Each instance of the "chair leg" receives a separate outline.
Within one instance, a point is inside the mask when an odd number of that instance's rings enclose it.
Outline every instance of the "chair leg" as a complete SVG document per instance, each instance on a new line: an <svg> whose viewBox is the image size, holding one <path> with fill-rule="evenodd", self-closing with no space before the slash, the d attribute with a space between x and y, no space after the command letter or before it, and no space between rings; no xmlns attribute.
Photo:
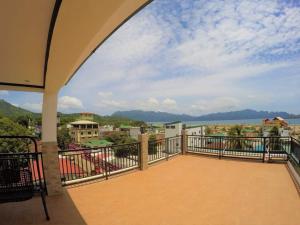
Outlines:
<svg viewBox="0 0 300 225"><path fill-rule="evenodd" d="M50 220L50 217L49 216L47 207L45 199L45 194L43 190L40 191L42 200L43 206L45 213L47 221L48 220Z"/></svg>

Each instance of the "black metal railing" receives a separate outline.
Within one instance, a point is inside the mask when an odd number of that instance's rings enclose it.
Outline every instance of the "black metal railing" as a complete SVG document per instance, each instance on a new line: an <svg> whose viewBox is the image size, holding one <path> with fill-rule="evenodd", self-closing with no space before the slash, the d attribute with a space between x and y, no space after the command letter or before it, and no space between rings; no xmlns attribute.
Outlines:
<svg viewBox="0 0 300 225"><path fill-rule="evenodd" d="M300 166L300 141L292 137L291 140L290 158L294 161Z"/></svg>
<svg viewBox="0 0 300 225"><path fill-rule="evenodd" d="M182 146L181 140L181 136L177 136L173 137L167 138L162 139L152 140L148 142L148 163L152 163L163 159L168 159L168 158L178 154L181 152L181 144Z"/></svg>
<svg viewBox="0 0 300 225"><path fill-rule="evenodd" d="M79 181L79 179L91 179L103 177L107 178L113 174L118 173L139 167L140 157L140 143L130 143L132 144L116 145L104 147L92 148L84 148L73 150L63 150L59 151L59 163L62 183L65 184L72 183L69 181Z"/></svg>
<svg viewBox="0 0 300 225"><path fill-rule="evenodd" d="M256 137L216 136L210 136L188 135L187 138L187 148L188 152L200 153L210 155L214 155L220 157L236 157L254 159L258 159L264 161L265 159L272 160L287 160L289 153L290 153L291 139L290 137Z"/></svg>
<svg viewBox="0 0 300 225"><path fill-rule="evenodd" d="M43 168L43 160L42 153L38 152L37 143L35 138L30 136L0 136L0 187L1 191L4 187L3 185L7 185L12 189L17 188L21 188L24 183L30 181L33 191L46 191L46 185L44 173Z"/></svg>

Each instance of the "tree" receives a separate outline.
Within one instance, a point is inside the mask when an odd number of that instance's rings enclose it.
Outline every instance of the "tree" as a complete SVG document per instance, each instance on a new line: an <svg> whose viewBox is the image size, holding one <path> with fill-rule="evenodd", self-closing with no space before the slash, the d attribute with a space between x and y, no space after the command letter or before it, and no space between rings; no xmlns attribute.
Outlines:
<svg viewBox="0 0 300 225"><path fill-rule="evenodd" d="M239 149L243 149L245 145L245 141L238 137L242 137L242 126L240 125L235 125L229 129L228 135L234 138L230 139L229 139L227 144L231 147L229 148Z"/></svg>
<svg viewBox="0 0 300 225"><path fill-rule="evenodd" d="M270 137L279 136L279 130L277 126L276 126L272 127L272 128L269 133L269 135Z"/></svg>
<svg viewBox="0 0 300 225"><path fill-rule="evenodd" d="M19 139L15 138L9 139L2 139L4 138L0 139L0 152L3 153L11 153L26 152L29 150L30 144L31 143L30 139ZM5 117L1 118L0 119L0 135L5 136L3 135L10 136L29 136L30 134L29 130L26 128L20 125Z"/></svg>
<svg viewBox="0 0 300 225"><path fill-rule="evenodd" d="M29 115L20 115L22 116L18 116L15 121L16 122L22 126L28 128L30 125L30 121L32 121L32 117Z"/></svg>
<svg viewBox="0 0 300 225"><path fill-rule="evenodd" d="M103 137L107 140L114 143L116 145L128 144L136 142L136 140L134 138L130 137L128 133L127 132L123 132L122 131L118 132L114 132Z"/></svg>
<svg viewBox="0 0 300 225"><path fill-rule="evenodd" d="M282 146L280 142L280 138L278 138L279 134L279 130L277 126L276 126L272 127L272 128L269 133L269 146L270 150L281 150Z"/></svg>
<svg viewBox="0 0 300 225"><path fill-rule="evenodd" d="M130 135L126 132L114 132L110 134L105 136L104 138L109 141L114 143L114 146L111 148L114 150L116 158L117 157L127 157L130 155L137 155L138 153L136 148L134 147L136 146L126 145L127 144L134 143L138 141L129 136Z"/></svg>
<svg viewBox="0 0 300 225"><path fill-rule="evenodd" d="M59 129L57 135L58 147L63 150L63 149L67 149L69 145L70 144L72 143L72 139L67 128L65 127L61 127L63 128Z"/></svg>
<svg viewBox="0 0 300 225"><path fill-rule="evenodd" d="M234 137L238 136L242 136L242 126L240 125L236 125L230 128L228 133L230 137L231 136L236 136Z"/></svg>

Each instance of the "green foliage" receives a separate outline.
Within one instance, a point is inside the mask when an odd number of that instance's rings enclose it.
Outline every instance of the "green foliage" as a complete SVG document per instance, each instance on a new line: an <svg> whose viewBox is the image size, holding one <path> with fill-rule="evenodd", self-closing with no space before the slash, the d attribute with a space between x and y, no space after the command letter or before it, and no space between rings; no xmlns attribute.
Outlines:
<svg viewBox="0 0 300 225"><path fill-rule="evenodd" d="M228 132L228 135L231 136L242 136L242 126L240 125L236 125L232 127L231 127Z"/></svg>
<svg viewBox="0 0 300 225"><path fill-rule="evenodd" d="M68 148L69 144L73 143L72 142L72 139L67 128L66 127L62 127L62 128L58 130L57 137L58 147L63 150Z"/></svg>
<svg viewBox="0 0 300 225"><path fill-rule="evenodd" d="M117 146L113 147L115 154L116 157L128 157L130 154L137 155L138 153L136 148L132 148L132 146L128 145L128 146L123 144L128 144L132 143L137 142L137 141L129 136L127 132L114 132L110 134L103 137L106 139L106 140L114 143L114 145L125 145L123 146Z"/></svg>
<svg viewBox="0 0 300 225"><path fill-rule="evenodd" d="M12 138L14 139L0 139L0 152L3 153L9 153L26 152L29 150L29 146L31 142L30 140L18 139ZM0 135L15 136L19 136L30 135L30 134L29 130L22 126L17 123L14 122L8 118L2 117L4 118L0 118Z"/></svg>
<svg viewBox="0 0 300 225"><path fill-rule="evenodd" d="M14 120L15 119L19 117L19 116L23 116L28 115L32 117L35 117L39 114L31 112L27 110L23 109L19 107L17 107L9 103L2 99L0 99L0 114L4 116Z"/></svg>
<svg viewBox="0 0 300 225"><path fill-rule="evenodd" d="M270 150L282 150L282 145L279 138L275 138L279 136L279 130L277 126L275 126L270 130L269 135L271 137L269 141L270 141L269 146Z"/></svg>
<svg viewBox="0 0 300 225"><path fill-rule="evenodd" d="M20 125L27 128L32 124L30 124L32 120L33 120L31 115L27 114L29 115L21 115L16 118L15 121L16 122Z"/></svg>
<svg viewBox="0 0 300 225"><path fill-rule="evenodd" d="M136 147L135 146L127 145L122 145L124 146L120 145L122 146L116 146L112 147L115 152L115 156L121 158L125 158L130 156L131 155L136 155L134 156L138 155L138 151Z"/></svg>
<svg viewBox="0 0 300 225"><path fill-rule="evenodd" d="M149 137L148 153L150 155L158 154L157 153L157 146L155 140L156 140L156 136L155 134L151 134Z"/></svg>
<svg viewBox="0 0 300 225"><path fill-rule="evenodd" d="M269 136L279 136L279 131L278 127L275 126L271 128L273 129L270 130Z"/></svg>
<svg viewBox="0 0 300 225"><path fill-rule="evenodd" d="M119 132L114 132L105 136L104 135L104 139L106 139L106 140L114 143L114 145L117 145L128 144L136 142L136 140L130 137L128 133L127 132L123 132L121 131Z"/></svg>
<svg viewBox="0 0 300 225"><path fill-rule="evenodd" d="M206 135L208 135L212 134L212 129L208 126L207 126L205 131L206 133Z"/></svg>
<svg viewBox="0 0 300 225"><path fill-rule="evenodd" d="M243 149L246 145L245 140L241 139L231 139L229 140L230 142L229 144L232 148L237 149ZM242 135L242 126L240 125L236 125L232 127L231 127L228 132L228 135L234 137L241 137Z"/></svg>

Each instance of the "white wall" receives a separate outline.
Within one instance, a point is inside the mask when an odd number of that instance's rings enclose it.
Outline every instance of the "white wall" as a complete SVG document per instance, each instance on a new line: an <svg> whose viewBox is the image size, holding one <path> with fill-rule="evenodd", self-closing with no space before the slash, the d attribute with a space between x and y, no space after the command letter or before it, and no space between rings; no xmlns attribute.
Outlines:
<svg viewBox="0 0 300 225"><path fill-rule="evenodd" d="M200 127L187 128L186 130L188 135L205 135L205 126L198 126Z"/></svg>
<svg viewBox="0 0 300 225"><path fill-rule="evenodd" d="M182 123L178 123L174 124L171 124L165 125L165 138L173 137L178 136L182 135L181 134L182 127Z"/></svg>
<svg viewBox="0 0 300 225"><path fill-rule="evenodd" d="M133 127L129 129L129 133L130 137L134 138L134 139L138 140L139 133L140 135L141 133L140 127Z"/></svg>

